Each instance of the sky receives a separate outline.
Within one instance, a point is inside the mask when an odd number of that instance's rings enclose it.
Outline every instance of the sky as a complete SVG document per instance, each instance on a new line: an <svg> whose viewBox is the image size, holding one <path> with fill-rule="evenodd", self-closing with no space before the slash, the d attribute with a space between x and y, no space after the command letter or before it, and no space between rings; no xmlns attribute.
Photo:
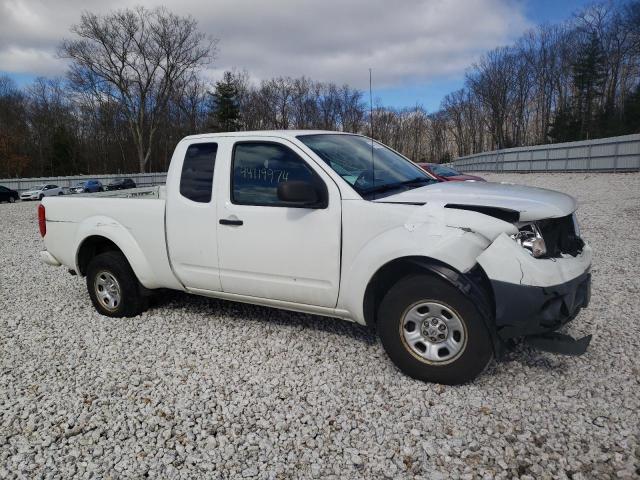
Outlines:
<svg viewBox="0 0 640 480"><path fill-rule="evenodd" d="M111 0L0 0L0 74L10 75L19 85L25 85L38 76L64 76L66 69L65 61L56 57L56 49L62 38L73 38L68 28L79 21L82 10L104 13L111 9L143 5L149 7L163 5L179 15L190 15L197 19L201 31L219 40L217 57L202 75L214 82L227 69L246 70L255 82L276 76L303 76L368 90L370 67L373 72L374 98L378 104L397 107L422 105L430 111L437 110L443 96L463 86L465 70L485 52L499 46L509 44L527 30L538 24L560 22L587 4L587 0L365 0L207 0Z"/></svg>

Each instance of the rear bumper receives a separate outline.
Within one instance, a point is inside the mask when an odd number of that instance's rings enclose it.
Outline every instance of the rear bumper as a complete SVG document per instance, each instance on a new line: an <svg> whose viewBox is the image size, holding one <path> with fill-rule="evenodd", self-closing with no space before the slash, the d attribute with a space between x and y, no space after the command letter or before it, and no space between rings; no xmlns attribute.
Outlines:
<svg viewBox="0 0 640 480"><path fill-rule="evenodd" d="M60 266L61 264L53 255L48 252L48 251L45 250L40 252L40 257L43 262L44 263L48 265L55 266Z"/></svg>

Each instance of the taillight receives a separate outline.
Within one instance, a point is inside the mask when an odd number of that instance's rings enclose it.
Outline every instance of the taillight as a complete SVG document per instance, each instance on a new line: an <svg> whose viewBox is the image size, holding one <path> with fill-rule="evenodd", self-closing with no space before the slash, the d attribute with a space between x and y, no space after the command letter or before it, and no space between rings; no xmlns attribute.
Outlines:
<svg viewBox="0 0 640 480"><path fill-rule="evenodd" d="M38 220L40 233L43 238L46 234L46 220L45 209L44 205L40 204L38 207Z"/></svg>

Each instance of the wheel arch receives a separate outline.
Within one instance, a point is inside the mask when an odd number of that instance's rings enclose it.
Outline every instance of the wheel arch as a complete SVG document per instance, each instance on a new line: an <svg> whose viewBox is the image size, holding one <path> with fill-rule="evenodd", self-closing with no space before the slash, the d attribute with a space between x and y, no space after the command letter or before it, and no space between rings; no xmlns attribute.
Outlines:
<svg viewBox="0 0 640 480"><path fill-rule="evenodd" d="M76 263L78 270L78 274L82 276L86 275L88 266L91 259L100 254L109 251L116 251L125 254L122 250L115 242L104 236L94 234L84 238L77 249L76 258Z"/></svg>
<svg viewBox="0 0 640 480"><path fill-rule="evenodd" d="M132 235L126 228L110 219L93 219L87 222L78 230L78 237L75 261L77 273L84 276L89 262L94 256L105 251L118 251L123 254L141 284L145 287L151 289L160 287L148 259Z"/></svg>
<svg viewBox="0 0 640 480"><path fill-rule="evenodd" d="M375 328L377 321L377 313L382 300L391 287L401 279L409 275L422 273L437 276L456 288L471 299L478 308L485 324L491 335L495 353L499 347L495 326L495 297L489 280L481 266L477 264L471 269L465 273L460 272L453 267L443 262L433 258L422 256L405 256L389 261L378 269L368 282L363 299L363 311L365 322L368 326Z"/></svg>

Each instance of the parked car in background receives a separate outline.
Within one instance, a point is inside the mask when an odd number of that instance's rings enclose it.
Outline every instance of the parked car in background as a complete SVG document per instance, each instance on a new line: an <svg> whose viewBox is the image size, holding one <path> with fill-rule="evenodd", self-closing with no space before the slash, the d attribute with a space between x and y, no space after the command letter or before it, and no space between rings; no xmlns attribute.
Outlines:
<svg viewBox="0 0 640 480"><path fill-rule="evenodd" d="M84 190L84 182L80 182L75 185L70 187L69 188L69 192L73 194L80 193L82 193Z"/></svg>
<svg viewBox="0 0 640 480"><path fill-rule="evenodd" d="M130 178L116 178L106 186L106 190L110 191L113 190L121 190L133 188L137 188L135 182Z"/></svg>
<svg viewBox="0 0 640 480"><path fill-rule="evenodd" d="M88 180L78 184L75 188L75 193L90 193L101 192L105 190L101 182L97 180Z"/></svg>
<svg viewBox="0 0 640 480"><path fill-rule="evenodd" d="M47 196L54 196L63 195L64 193L62 188L56 185L50 184L41 184L43 185L38 185L27 191L22 192L20 195L20 200L41 200Z"/></svg>
<svg viewBox="0 0 640 480"><path fill-rule="evenodd" d="M486 181L482 177L471 175L467 175L456 170L450 167L439 164L427 163L417 163L420 167L437 178L439 181Z"/></svg>
<svg viewBox="0 0 640 480"><path fill-rule="evenodd" d="M5 202L13 203L19 199L19 193L16 191L3 186L0 186L0 202Z"/></svg>

